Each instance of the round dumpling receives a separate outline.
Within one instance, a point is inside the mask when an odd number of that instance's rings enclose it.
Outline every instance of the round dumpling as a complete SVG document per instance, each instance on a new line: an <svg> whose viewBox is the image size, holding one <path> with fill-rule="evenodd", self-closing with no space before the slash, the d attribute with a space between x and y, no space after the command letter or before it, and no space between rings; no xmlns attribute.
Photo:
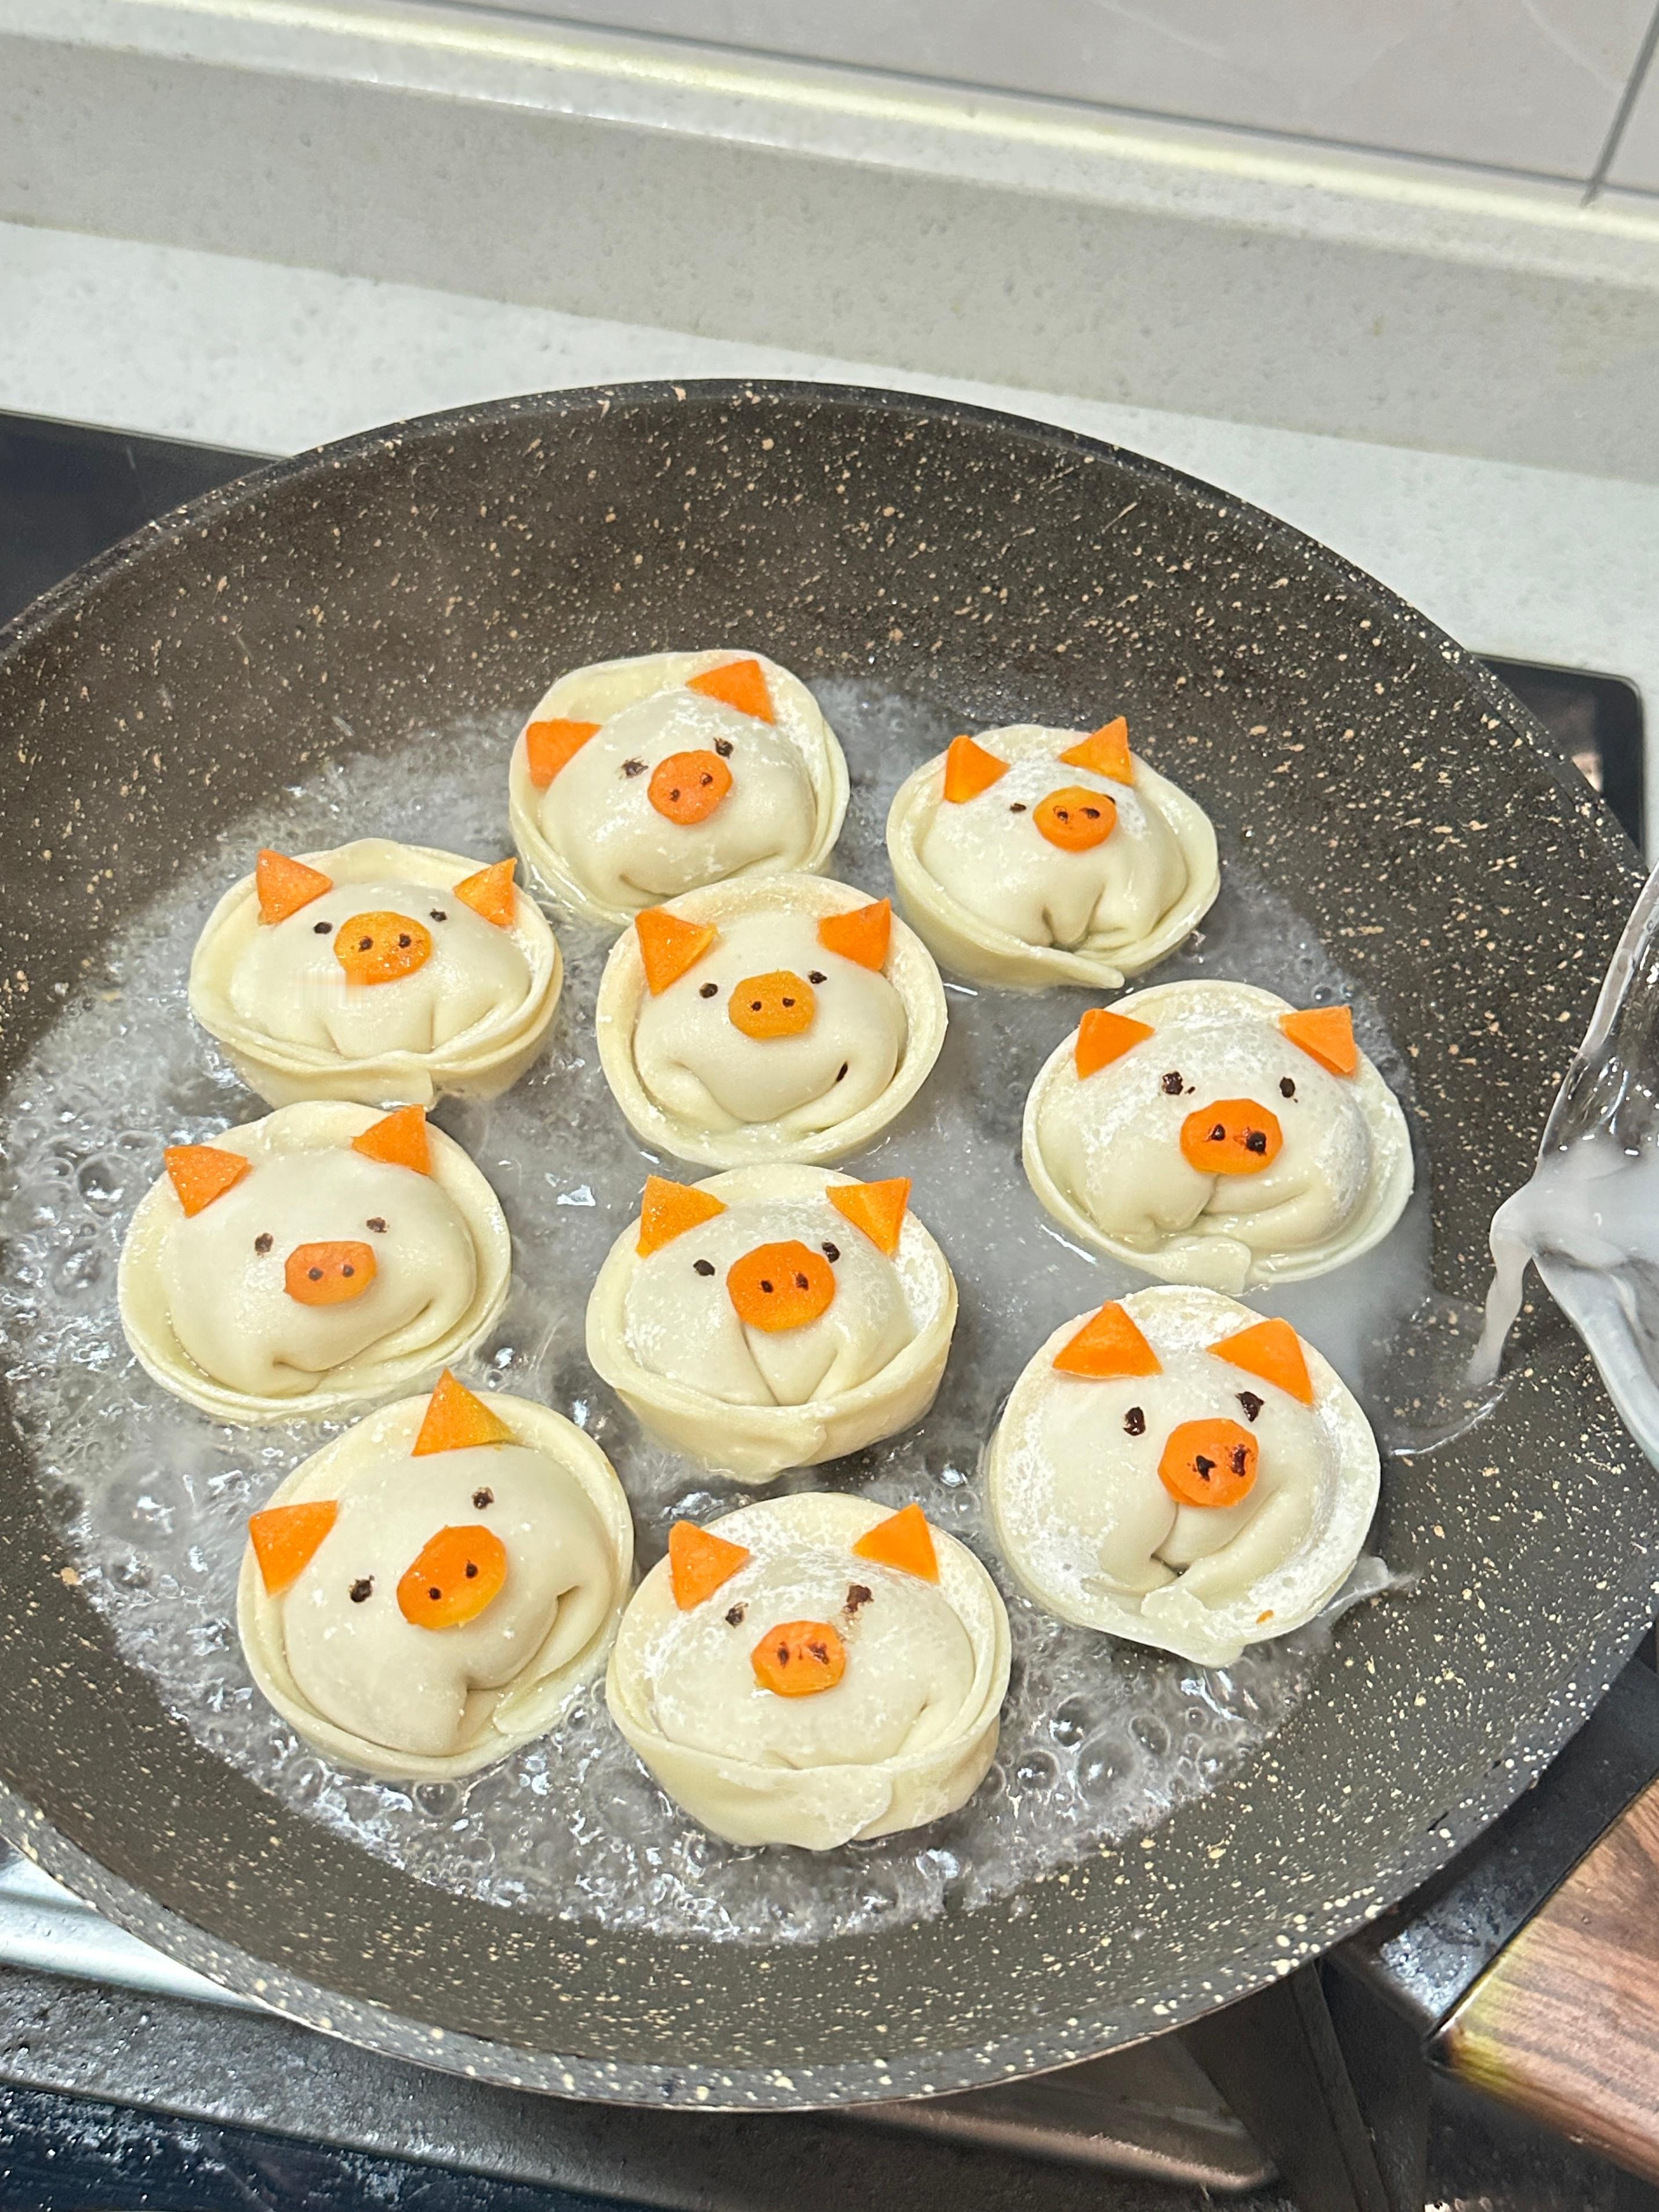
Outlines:
<svg viewBox="0 0 1659 2212"><path fill-rule="evenodd" d="M886 842L905 915L945 967L978 982L1035 990L1067 983L1110 989L1158 962L1184 941L1218 895L1219 875L1212 825L1195 801L1132 753L1121 716L1089 735L1022 724L959 738L902 784L889 813Z"/></svg>
<svg viewBox="0 0 1659 2212"><path fill-rule="evenodd" d="M535 883L557 905L592 921L620 925L641 908L690 890L738 877L819 868L836 841L848 799L847 767L838 742L805 684L781 666L760 656L709 651L658 653L590 665L562 676L539 702L514 747L508 778L513 834Z"/></svg>
<svg viewBox="0 0 1659 2212"><path fill-rule="evenodd" d="M907 1106L927 1078L943 1043L946 1018L943 987L926 947L891 915L890 905L823 878L777 876L714 887L640 914L612 947L598 994L597 1025L601 1066L623 1113L647 1147L715 1166L769 1160L831 1161L866 1146Z"/></svg>
<svg viewBox="0 0 1659 2212"><path fill-rule="evenodd" d="M1037 1603L1060 1618L1219 1667L1249 1646L1303 1626L1334 1596L1355 1566L1379 1493L1379 1452L1364 1413L1335 1371L1282 1320L1267 1320L1212 1291L1157 1286L1064 1324L1037 1351L1012 1390L988 1451L988 1495L999 1544L1008 1566Z"/></svg>
<svg viewBox="0 0 1659 2212"><path fill-rule="evenodd" d="M492 1327L506 1300L510 1273L509 1232L494 1190L461 1148L409 1106L384 1117L341 1101L291 1106L202 1144L168 1148L166 1176L140 1200L123 1246L118 1287L121 1322L134 1353L156 1382L216 1419L243 1425L322 1417L419 1382L475 1345Z"/></svg>
<svg viewBox="0 0 1659 2212"><path fill-rule="evenodd" d="M1402 1110L1375 1066L1356 1047L1349 1009L1337 1005L1298 1011L1269 991L1218 981L1162 985L1090 1012L1042 1069L1026 1102L1023 1153L1029 1181L1045 1208L1073 1235L1158 1277L1229 1291L1317 1276L1373 1248L1398 1221L1413 1188L1413 1151Z"/></svg>
<svg viewBox="0 0 1659 2212"><path fill-rule="evenodd" d="M299 1735L328 1756L393 1780L441 1778L470 1773L549 1729L608 1653L632 1577L632 1524L625 1495L605 1455L580 1429L547 1408L511 1395L474 1396L446 1371L433 1395L408 1398L366 1419L302 1463L252 1518L238 1591L238 1627L255 1683Z"/></svg>
<svg viewBox="0 0 1659 2212"><path fill-rule="evenodd" d="M607 1698L615 1723L665 1790L702 1826L738 1845L786 1844L820 1850L921 1826L961 1807L981 1783L994 1753L1010 1667L1009 1627L1003 1603L987 1571L963 1545L931 1527L915 1504L895 1514L855 1497L803 1492L749 1504L707 1528L677 1522L666 1556L646 1577L624 1614L607 1674Z"/></svg>
<svg viewBox="0 0 1659 2212"><path fill-rule="evenodd" d="M816 1466L894 1434L921 1418L933 1401L947 1358L957 1308L954 1279L940 1248L908 1211L908 1180L867 1183L807 1165L735 1169L693 1187L649 1178L640 1218L615 1243L596 1281L587 1310L587 1358L650 1431L691 1456L748 1482L765 1482L788 1468Z"/></svg>
<svg viewBox="0 0 1659 2212"><path fill-rule="evenodd" d="M189 977L191 1009L254 1091L277 1107L313 1098L349 1099L366 1104L430 1103L443 1092L494 1097L520 1078L539 1051L556 1009L563 975L558 945L533 902L514 889L512 860L484 866L456 854L375 838L296 859L262 851L254 874L236 884L217 903L197 945Z"/></svg>

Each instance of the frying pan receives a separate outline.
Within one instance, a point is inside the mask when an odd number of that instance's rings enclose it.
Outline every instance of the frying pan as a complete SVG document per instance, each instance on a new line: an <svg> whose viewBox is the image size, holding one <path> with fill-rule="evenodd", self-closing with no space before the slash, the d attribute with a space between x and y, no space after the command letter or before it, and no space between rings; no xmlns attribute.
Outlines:
<svg viewBox="0 0 1659 2212"><path fill-rule="evenodd" d="M1519 1182L1638 881L1629 847L1571 772L1534 748L1522 709L1450 641L1376 583L1278 522L1167 469L1059 429L926 399L806 385L631 386L500 403L364 436L248 477L149 528L28 610L0 651L5 895L0 901L0 1015L8 1078L124 919L189 871L221 823L270 799L330 750L387 750L414 728L537 696L550 669L686 640L741 640L813 678L866 674L938 701L964 727L1018 720L1085 727L1099 701L1183 733L1181 778L1311 922L1413 1053L1441 1291L1478 1298L1492 1207ZM565 1925L433 1888L290 1812L196 1743L74 1586L7 1408L0 1499L0 1827L107 1915L199 1970L307 2021L386 2051L511 2082L597 2098L722 2107L799 2106L947 2090L1066 2063L1178 2023L1279 1975L1398 1899L1494 1817L1585 1717L1650 1617L1659 1494L1563 1321L1548 1311L1497 1410L1460 1438L1387 1469L1377 1548L1419 1577L1415 1595L1349 1617L1312 1692L1253 1764L1143 1838L1009 1899L878 1936L767 1952Z"/></svg>

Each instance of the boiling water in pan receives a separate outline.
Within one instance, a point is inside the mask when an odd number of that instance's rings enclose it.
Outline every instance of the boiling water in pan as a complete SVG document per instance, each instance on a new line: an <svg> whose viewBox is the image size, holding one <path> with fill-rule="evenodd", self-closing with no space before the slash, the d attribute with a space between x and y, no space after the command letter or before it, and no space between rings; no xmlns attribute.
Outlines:
<svg viewBox="0 0 1659 2212"><path fill-rule="evenodd" d="M933 1828L825 1855L735 1850L703 1835L665 1800L611 1726L597 1687L553 1737L471 1781L398 1788L332 1768L297 1741L252 1688L231 1620L246 1515L339 1425L216 1428L155 1388L128 1354L115 1316L115 1267L122 1231L170 1143L203 1140L262 1111L187 1018L184 984L191 947L211 902L264 842L300 851L374 832L489 858L505 850L506 720L411 739L398 754L326 768L259 816L229 825L179 890L134 921L19 1075L0 1121L10 1261L0 1290L0 1333L19 1419L64 1537L64 1563L191 1731L286 1802L432 1882L526 1910L738 1941L805 1941L924 1917L953 1898L970 1906L1146 1827L1256 1751L1314 1686L1333 1632L1328 1620L1212 1670L1054 1623L1008 1586L988 1538L976 1465L983 1437L1027 1354L1057 1324L1144 1279L1068 1246L1029 1194L1018 1158L1022 1104L1032 1075L1086 1002L1076 993L1036 998L951 989L950 1041L918 1107L851 1168L866 1176L912 1176L916 1211L944 1243L962 1286L962 1319L940 1403L917 1430L793 1486L854 1486L890 1505L919 1497L931 1519L975 1547L1003 1583L1013 1625L1014 1676L996 1768L969 1807ZM709 1518L750 1497L645 1439L585 1364L581 1322L587 1290L605 1249L634 1215L648 1164L605 1091L592 1045L592 1003L605 946L599 933L561 926L568 975L551 1048L528 1079L493 1104L447 1101L435 1117L471 1151L500 1193L514 1236L515 1289L480 1364L498 1386L550 1402L586 1427L612 1456L634 1504L642 1567L660 1555L673 1517ZM1468 1359L1462 1317L1430 1298L1427 1202L1420 1194L1383 1247L1339 1273L1256 1302L1288 1316L1360 1391L1387 1443L1421 1444L1460 1413L1435 1379ZM896 782L955 731L931 710L855 682L819 690L854 765L854 797L835 870L877 893L889 885L881 830ZM1236 857L1201 936L1158 976L1213 974L1266 985L1303 1004L1355 995L1303 921ZM1354 1000L1360 1040L1409 1103L1407 1068L1363 1000ZM1181 745L1147 740L1154 759L1179 777Z"/></svg>

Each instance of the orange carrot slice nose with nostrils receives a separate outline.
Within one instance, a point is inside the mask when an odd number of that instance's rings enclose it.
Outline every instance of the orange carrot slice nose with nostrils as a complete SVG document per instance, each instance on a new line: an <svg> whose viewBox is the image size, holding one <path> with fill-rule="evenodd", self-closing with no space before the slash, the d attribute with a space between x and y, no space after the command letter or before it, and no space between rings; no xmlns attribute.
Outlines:
<svg viewBox="0 0 1659 2212"><path fill-rule="evenodd" d="M1108 795L1083 787L1064 787L1046 795L1032 811L1032 823L1045 840L1060 850L1077 854L1095 848L1111 835L1116 822L1116 805Z"/></svg>
<svg viewBox="0 0 1659 2212"><path fill-rule="evenodd" d="M799 1620L781 1624L769 1631L751 1651L751 1664L757 1686L785 1698L807 1696L834 1687L845 1674L847 1657L844 1644L836 1629L827 1622Z"/></svg>
<svg viewBox="0 0 1659 2212"><path fill-rule="evenodd" d="M647 788L649 803L661 817L679 826L695 826L709 818L729 793L734 779L726 762L716 751L698 750L670 755L659 763Z"/></svg>
<svg viewBox="0 0 1659 2212"><path fill-rule="evenodd" d="M836 1295L836 1279L828 1257L796 1239L757 1246L738 1260L726 1273L727 1292L741 1322L767 1333L778 1333L808 1325L826 1313Z"/></svg>
<svg viewBox="0 0 1659 2212"><path fill-rule="evenodd" d="M278 1595L298 1578L337 1522L339 1509L336 1500L320 1500L269 1507L250 1516L249 1534L262 1580L269 1595Z"/></svg>
<svg viewBox="0 0 1659 2212"><path fill-rule="evenodd" d="M431 1538L399 1580L397 1594L399 1610L413 1626L435 1631L463 1626L479 1616L501 1592L507 1576L508 1557L505 1545L494 1531L481 1524L446 1527Z"/></svg>
<svg viewBox="0 0 1659 2212"><path fill-rule="evenodd" d="M430 958L434 945L429 930L415 918L391 911L376 910L356 915L340 925L334 939L335 957L353 984L374 985L395 981L417 971Z"/></svg>
<svg viewBox="0 0 1659 2212"><path fill-rule="evenodd" d="M808 981L791 971L775 971L744 979L732 988L727 1007L730 1021L744 1035L757 1041L770 1041L799 1035L811 1026L816 1010L816 995Z"/></svg>
<svg viewBox="0 0 1659 2212"><path fill-rule="evenodd" d="M1249 1099L1226 1099L1188 1115L1180 1133L1180 1148L1188 1163L1201 1173L1241 1176L1257 1174L1271 1165L1283 1146L1283 1132L1278 1119L1269 1109Z"/></svg>
<svg viewBox="0 0 1659 2212"><path fill-rule="evenodd" d="M1256 1479L1259 1449L1256 1439L1239 1424L1226 1419L1211 1418L1182 1423L1169 1435L1159 1461L1158 1474L1166 1490L1182 1504L1192 1506L1220 1508L1236 1504L1249 1492Z"/></svg>
<svg viewBox="0 0 1659 2212"><path fill-rule="evenodd" d="M364 1242L315 1242L296 1247L289 1254L284 1270L284 1286L288 1295L306 1306L320 1307L345 1304L362 1295L375 1279L376 1262L374 1249Z"/></svg>

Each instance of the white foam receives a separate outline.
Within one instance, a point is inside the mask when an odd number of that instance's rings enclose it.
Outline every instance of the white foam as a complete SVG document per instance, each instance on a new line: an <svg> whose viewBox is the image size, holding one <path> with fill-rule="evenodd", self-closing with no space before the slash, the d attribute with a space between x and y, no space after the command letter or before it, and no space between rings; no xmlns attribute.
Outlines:
<svg viewBox="0 0 1659 2212"><path fill-rule="evenodd" d="M331 1428L216 1429L153 1387L128 1355L114 1315L114 1267L123 1229L168 1143L203 1139L260 1110L188 1021L183 989L189 951L211 902L263 842L299 850L373 832L490 857L507 850L506 763L512 724L507 717L413 738L395 756L332 764L256 818L229 825L192 884L137 918L20 1073L0 1117L1 1227L13 1240L0 1322L20 1423L88 1595L199 1740L293 1807L433 1883L528 1911L672 1934L793 1942L891 1925L1010 1893L1083 1854L1118 1845L1228 1774L1273 1734L1313 1684L1331 1632L1322 1625L1211 1671L1060 1625L1011 1595L1015 1668L997 1767L968 1808L926 1832L827 1855L732 1850L705 1836L669 1806L590 1697L554 1736L472 1781L402 1790L334 1769L299 1743L252 1691L230 1620L246 1515ZM913 1176L916 1211L947 1249L963 1291L963 1319L940 1405L915 1432L791 1487L853 1486L895 1506L917 1496L934 1521L975 1547L1000 1579L974 1469L997 1406L1034 1346L1062 1320L1139 1285L1142 1277L1069 1247L1040 1210L1018 1166L1020 1114L1031 1077L1087 1001L1075 992L1031 997L952 988L951 1038L923 1097L854 1171ZM632 1217L647 1166L602 1084L591 1021L604 938L561 925L569 975L550 1049L525 1082L490 1106L449 1101L435 1118L471 1151L500 1193L515 1237L515 1291L481 1366L503 1386L557 1406L603 1443L630 1492L644 1565L659 1556L673 1517L711 1518L744 1498L645 1439L585 1364L581 1325L587 1290L608 1244ZM1400 1383L1464 1325L1430 1295L1427 1202L1420 1197L1380 1250L1328 1277L1252 1301L1291 1318L1358 1389L1385 1437L1409 1441L1433 1395ZM1224 975L1265 985L1304 1005L1351 999L1362 1044L1404 1096L1407 1071L1375 1016L1295 912L1236 857L1200 938L1158 975ZM890 887L881 832L892 790L956 728L927 708L858 681L819 688L853 764L853 797L836 872L877 893Z"/></svg>

